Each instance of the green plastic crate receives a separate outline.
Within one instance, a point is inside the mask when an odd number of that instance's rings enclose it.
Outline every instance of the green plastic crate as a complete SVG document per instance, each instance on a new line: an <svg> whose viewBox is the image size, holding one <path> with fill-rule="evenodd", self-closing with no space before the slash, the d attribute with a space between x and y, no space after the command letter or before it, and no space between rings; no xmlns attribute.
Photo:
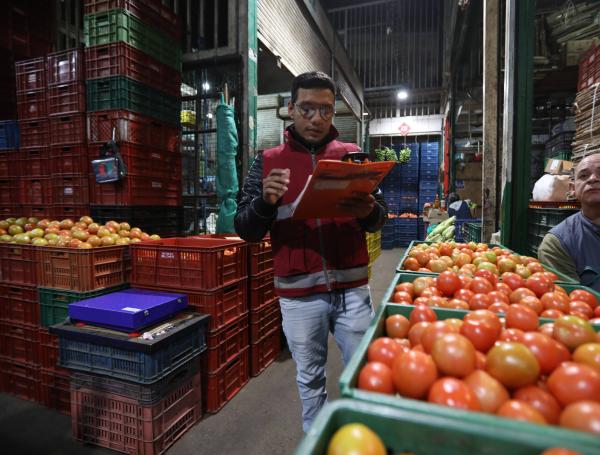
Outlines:
<svg viewBox="0 0 600 455"><path fill-rule="evenodd" d="M481 223L464 223L462 228L463 230L463 240L465 243L472 242L481 242Z"/></svg>
<svg viewBox="0 0 600 455"><path fill-rule="evenodd" d="M39 293L40 311L40 324L45 327L64 322L68 315L68 305L72 303L91 298L107 294L124 289L129 288L129 285L122 285L95 291L87 292L75 292L64 290L45 288L42 287L38 288Z"/></svg>
<svg viewBox="0 0 600 455"><path fill-rule="evenodd" d="M97 46L122 41L157 59L161 62L180 71L181 67L181 51L178 43L160 31L144 23L138 18L123 9L115 9L107 11L84 16L84 34L86 46Z"/></svg>
<svg viewBox="0 0 600 455"><path fill-rule="evenodd" d="M178 99L123 76L115 76L111 77L91 80L86 81L87 112L110 110L126 109L176 125L178 124L180 108L180 103Z"/></svg>
<svg viewBox="0 0 600 455"><path fill-rule="evenodd" d="M577 450L586 455L594 453L598 446L593 444L599 437L591 435L583 442L573 435L555 434L549 431L530 433L522 429L520 422L512 421L511 425L500 428L492 427L483 422L475 421L463 421L435 415L430 415L407 408L401 409L347 399L342 399L328 404L322 409L296 451L294 455L321 455L327 453L327 447L334 433L344 425L351 423L363 423L379 436L390 453L401 453L408 452L420 455L467 455L471 454L486 455L539 455L549 447L566 447Z"/></svg>
<svg viewBox="0 0 600 455"><path fill-rule="evenodd" d="M567 429L551 425L541 425L508 419L480 412L466 411L434 404L423 401L361 390L356 387L360 371L366 362L368 346L372 341L385 334L385 319L392 314L401 314L408 317L414 307L406 305L382 304L379 309L350 361L342 373L339 382L341 396L369 403L382 405L423 414L425 419L444 418L461 425L480 425L483 437L503 432L511 433L515 440L545 441L552 446L567 447L587 455L600 454L600 438L596 435ZM438 320L458 317L462 319L464 315L457 314L457 310L435 309ZM513 451L493 452L494 446L486 447L489 452L483 449L474 451L465 450L448 453L502 453L514 455ZM445 444L438 443L438 454L442 446L446 454Z"/></svg>

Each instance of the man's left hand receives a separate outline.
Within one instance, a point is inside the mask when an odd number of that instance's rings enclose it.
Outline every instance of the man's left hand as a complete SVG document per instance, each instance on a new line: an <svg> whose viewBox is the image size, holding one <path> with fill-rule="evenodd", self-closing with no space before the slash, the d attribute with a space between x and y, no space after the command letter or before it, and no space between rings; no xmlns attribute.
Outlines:
<svg viewBox="0 0 600 455"><path fill-rule="evenodd" d="M344 212L351 216L361 219L365 218L371 214L375 204L375 200L374 196L368 193L356 193L351 197L345 198L338 201L338 207Z"/></svg>

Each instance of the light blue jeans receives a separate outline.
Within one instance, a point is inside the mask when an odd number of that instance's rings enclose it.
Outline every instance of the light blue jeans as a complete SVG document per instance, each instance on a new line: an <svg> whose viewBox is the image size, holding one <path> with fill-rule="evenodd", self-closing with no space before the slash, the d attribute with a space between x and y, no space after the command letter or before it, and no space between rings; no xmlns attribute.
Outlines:
<svg viewBox="0 0 600 455"><path fill-rule="evenodd" d="M328 334L332 333L341 351L344 365L348 363L362 338L374 314L368 285L360 287L318 294L297 298L280 298L283 328L293 358L296 364L297 372L296 379L302 404L303 431L307 432L320 409L327 401L325 366L328 352Z"/></svg>

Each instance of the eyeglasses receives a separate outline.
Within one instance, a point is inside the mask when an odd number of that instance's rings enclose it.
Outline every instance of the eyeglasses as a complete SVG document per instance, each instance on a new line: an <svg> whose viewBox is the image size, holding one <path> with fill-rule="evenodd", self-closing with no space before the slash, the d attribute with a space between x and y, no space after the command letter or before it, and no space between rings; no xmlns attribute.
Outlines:
<svg viewBox="0 0 600 455"><path fill-rule="evenodd" d="M318 110L323 120L327 120L331 119L335 113L333 106L329 105L324 105L316 106L308 104L300 103L302 104L294 104L298 111L302 116L304 118L311 119Z"/></svg>

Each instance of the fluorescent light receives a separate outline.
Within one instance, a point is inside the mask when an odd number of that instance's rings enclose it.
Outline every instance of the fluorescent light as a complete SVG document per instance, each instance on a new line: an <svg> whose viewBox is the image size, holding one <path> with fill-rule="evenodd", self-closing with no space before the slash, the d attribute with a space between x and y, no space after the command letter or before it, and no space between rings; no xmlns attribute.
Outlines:
<svg viewBox="0 0 600 455"><path fill-rule="evenodd" d="M211 119L213 118L213 114L210 112L207 114L207 118Z"/></svg>
<svg viewBox="0 0 600 455"><path fill-rule="evenodd" d="M408 92L405 90L401 90L397 92L397 98L400 100L406 100L408 97Z"/></svg>
<svg viewBox="0 0 600 455"><path fill-rule="evenodd" d="M210 90L210 84L207 82L203 82L202 85L203 90L206 91Z"/></svg>
<svg viewBox="0 0 600 455"><path fill-rule="evenodd" d="M363 116L367 116L370 114L367 112L363 112L362 116L363 114Z"/></svg>

